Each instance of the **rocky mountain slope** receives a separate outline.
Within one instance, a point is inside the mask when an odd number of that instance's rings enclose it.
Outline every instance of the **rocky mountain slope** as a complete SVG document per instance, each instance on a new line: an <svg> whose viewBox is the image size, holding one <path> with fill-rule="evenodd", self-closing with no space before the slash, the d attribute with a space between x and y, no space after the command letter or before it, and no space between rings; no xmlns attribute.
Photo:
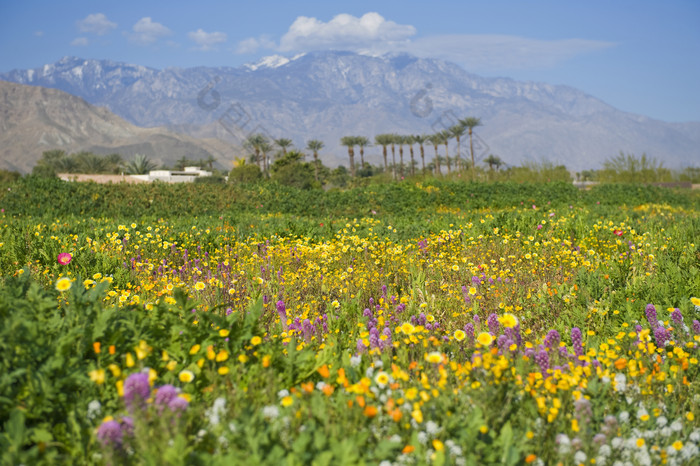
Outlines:
<svg viewBox="0 0 700 466"><path fill-rule="evenodd" d="M622 151L654 157L672 168L700 164L700 123L668 123L620 111L591 96L570 87L476 76L451 63L401 54L376 57L344 52L316 52L290 58L269 57L256 64L239 67L171 69L160 70L110 61L69 58L32 70L17 70L0 75L0 79L26 84L57 88L81 97L93 104L107 107L116 114L140 126L164 125L197 137L217 137L235 144L252 132L263 132L274 138L285 137L293 139L297 147L303 148L309 139L321 139L327 145L321 156L328 164L346 163L346 150L339 145L339 138L348 135L363 135L373 139L374 135L386 132L407 134L432 133L467 116L480 117L484 126L476 128L478 158L494 153L510 164L545 161L564 164L572 170L599 168L606 159ZM380 159L381 148L368 148L366 157L375 163ZM455 153L454 143L450 148L451 156Z"/></svg>
<svg viewBox="0 0 700 466"><path fill-rule="evenodd" d="M231 158L230 145L217 140L201 140L175 133L164 128L141 128L129 123L106 109L88 104L85 100L58 90L0 81L0 168L29 172L46 150L61 149L69 153L85 150L103 154L118 152L127 160L137 153L146 155L159 164L172 164L183 156L192 159L206 159L210 154L225 163Z"/></svg>

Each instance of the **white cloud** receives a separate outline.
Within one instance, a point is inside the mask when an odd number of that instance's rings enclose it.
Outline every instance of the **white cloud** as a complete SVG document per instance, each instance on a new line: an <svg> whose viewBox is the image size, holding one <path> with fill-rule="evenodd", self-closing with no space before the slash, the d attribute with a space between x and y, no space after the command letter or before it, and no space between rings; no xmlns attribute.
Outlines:
<svg viewBox="0 0 700 466"><path fill-rule="evenodd" d="M106 16L102 13L97 13L95 14L91 14L82 20L77 21L77 26L80 32L91 33L98 35L104 35L108 33L113 29L117 27L117 24L108 20Z"/></svg>
<svg viewBox="0 0 700 466"><path fill-rule="evenodd" d="M216 44L226 42L227 38L226 34L222 32L213 32L209 33L204 31L201 28L196 31L189 32L188 35L189 38L198 45L198 49L205 51L207 50L211 50Z"/></svg>
<svg viewBox="0 0 700 466"><path fill-rule="evenodd" d="M296 19L287 32L280 40L279 50L283 52L288 51L301 51L331 49L362 50L373 47L379 43L389 45L405 42L417 32L412 25L400 25L392 21L388 21L379 14L371 11L358 18L348 14L339 14L326 23L315 18L301 16Z"/></svg>
<svg viewBox="0 0 700 466"><path fill-rule="evenodd" d="M248 54L257 52L260 49L277 49L276 43L268 36L262 36L258 38L249 38L239 42L237 46L236 53L241 54Z"/></svg>
<svg viewBox="0 0 700 466"><path fill-rule="evenodd" d="M155 42L161 38L172 34L172 31L168 28L161 24L153 21L150 17L144 17L137 21L132 28L132 32L128 34L129 39L134 43L141 45L148 45Z"/></svg>
<svg viewBox="0 0 700 466"><path fill-rule="evenodd" d="M458 63L471 70L490 71L550 67L581 54L614 46L614 43L603 41L580 39L540 40L515 36L499 35L468 35L444 35L420 38L401 48L401 51L405 51L421 57L440 58Z"/></svg>
<svg viewBox="0 0 700 466"><path fill-rule="evenodd" d="M509 35L459 34L416 37L416 28L411 25L403 25L387 20L378 13L371 12L358 17L347 14L339 14L326 23L311 17L299 16L293 23L277 44L268 37L249 38L238 43L237 53L254 53L261 49L267 49L279 52L305 52L315 50L346 50L378 55L390 52L406 52L423 58L437 58L457 63L470 70L495 72L500 71L549 67L579 55L614 46L613 42L583 39L542 40Z"/></svg>
<svg viewBox="0 0 700 466"><path fill-rule="evenodd" d="M71 41L70 45L75 46L87 46L88 44L89 43L87 38L85 37L78 37Z"/></svg>

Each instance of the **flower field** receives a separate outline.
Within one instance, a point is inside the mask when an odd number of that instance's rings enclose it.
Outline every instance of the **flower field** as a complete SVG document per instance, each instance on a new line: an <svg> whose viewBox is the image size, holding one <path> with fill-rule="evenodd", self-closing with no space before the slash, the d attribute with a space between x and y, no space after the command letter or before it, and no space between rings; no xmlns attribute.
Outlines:
<svg viewBox="0 0 700 466"><path fill-rule="evenodd" d="M0 217L0 448L4 464L382 464L511 464L692 464L700 459L700 321L700 204L697 195L675 193L658 201L565 191L558 197L542 188L473 195L445 185L415 185L404 199L385 194L378 203L333 215L328 196L318 214L297 211L306 204L287 192L280 194L279 205L295 207L212 212L211 205L202 205L203 215L76 215L67 207L49 216L21 215L20 186L0 201L9 207Z"/></svg>

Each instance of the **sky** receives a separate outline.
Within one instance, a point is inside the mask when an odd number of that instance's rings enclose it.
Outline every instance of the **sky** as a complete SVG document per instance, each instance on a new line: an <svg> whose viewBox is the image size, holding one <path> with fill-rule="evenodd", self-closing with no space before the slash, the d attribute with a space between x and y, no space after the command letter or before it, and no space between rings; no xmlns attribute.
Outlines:
<svg viewBox="0 0 700 466"><path fill-rule="evenodd" d="M449 60L478 75L565 85L577 88L621 110L671 122L700 121L700 0L645 1L615 0L557 1L535 0L445 1L415 2L406 0L331 2L318 0L276 1L132 1L107 2L94 0L26 1L0 0L0 72L39 67L67 56L118 61L155 68L209 66L238 66L277 54L289 57L313 50L347 50L365 53L407 52L417 56Z"/></svg>

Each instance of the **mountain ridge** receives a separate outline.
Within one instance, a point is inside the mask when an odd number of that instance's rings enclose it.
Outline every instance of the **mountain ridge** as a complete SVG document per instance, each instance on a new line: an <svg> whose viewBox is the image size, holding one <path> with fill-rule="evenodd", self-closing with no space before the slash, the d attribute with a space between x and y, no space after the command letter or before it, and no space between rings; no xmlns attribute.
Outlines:
<svg viewBox="0 0 700 466"><path fill-rule="evenodd" d="M402 54L375 57L346 52L321 51L288 58L261 59L256 66L176 68L156 69L105 60L87 60L68 56L53 64L29 70L15 70L0 75L0 79L61 89L108 109L138 126L168 126L195 136L217 137L238 144L250 128L240 126L229 132L220 122L232 105L239 105L251 123L250 131L259 128L273 138L290 137L301 149L309 139L322 139L327 144L321 159L332 165L346 162L345 151L339 144L340 136L356 134L369 137L386 132L409 134L433 132L465 116L480 117L484 125L475 129L482 144L479 159L492 152L511 164L547 160L577 170L600 167L604 160L620 152L645 153L672 168L700 163L700 122L669 123L621 111L598 99L572 87L503 78L486 78L467 72L454 63ZM378 162L379 150L368 149L368 161Z"/></svg>

